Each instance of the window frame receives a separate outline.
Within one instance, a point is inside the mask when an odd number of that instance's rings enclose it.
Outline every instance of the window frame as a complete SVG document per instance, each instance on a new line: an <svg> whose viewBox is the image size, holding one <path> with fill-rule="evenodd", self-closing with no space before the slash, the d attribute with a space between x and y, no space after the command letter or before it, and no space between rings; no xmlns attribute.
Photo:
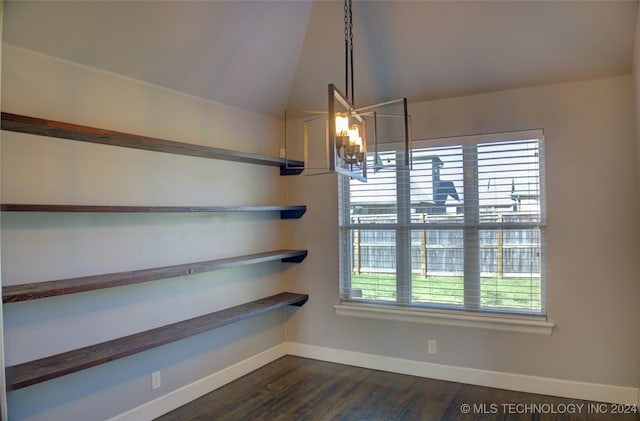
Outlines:
<svg viewBox="0 0 640 421"><path fill-rule="evenodd" d="M460 146L463 154L464 224L451 224L451 229L462 229L465 243L475 242L475 247L464 246L464 303L463 308L432 303L412 304L411 230L421 229L420 225L411 222L411 196L409 175L411 171L406 167L396 167L396 188L397 222L393 224L376 224L376 228L395 231L396 240L396 303L388 303L357 299L345 296L345 292L351 292L351 233L363 226L350 223L350 201L341 199L350 194L349 177L339 177L340 303L335 306L336 313L341 315L476 327L546 334L550 334L555 324L546 321L546 184L544 175L544 133L542 129L419 140L413 140L411 153L416 149L437 147ZM477 259L469 258L468 253L479 251L479 231L509 225L500 223L489 224L480 222L478 145L526 139L539 139L540 220L532 223L518 223L514 228L532 228L540 230L541 309L538 313L497 309L480 308L479 286L480 280L480 268ZM396 151L396 162L402 162L402 152ZM477 280L477 286L469 285L471 279ZM387 150L394 150L390 144ZM468 293L475 289L475 295Z"/></svg>

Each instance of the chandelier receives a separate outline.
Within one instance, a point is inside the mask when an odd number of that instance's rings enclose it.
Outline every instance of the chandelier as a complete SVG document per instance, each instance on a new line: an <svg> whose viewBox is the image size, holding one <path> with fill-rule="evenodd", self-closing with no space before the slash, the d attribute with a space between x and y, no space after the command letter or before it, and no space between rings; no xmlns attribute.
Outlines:
<svg viewBox="0 0 640 421"><path fill-rule="evenodd" d="M300 153L299 140L302 132L302 149L305 175L325 174L335 172L365 182L367 181L368 167L373 166L374 172L392 166L400 166L409 167L411 129L406 97L373 105L356 108L354 94L353 26L352 13L352 0L345 0L344 6L345 64L345 95L333 84L328 84L328 111L305 111L285 110L285 166L291 169L301 169L289 163L297 160L292 156ZM381 156L384 152L388 156L393 156L393 160L385 159L389 164L383 166Z"/></svg>

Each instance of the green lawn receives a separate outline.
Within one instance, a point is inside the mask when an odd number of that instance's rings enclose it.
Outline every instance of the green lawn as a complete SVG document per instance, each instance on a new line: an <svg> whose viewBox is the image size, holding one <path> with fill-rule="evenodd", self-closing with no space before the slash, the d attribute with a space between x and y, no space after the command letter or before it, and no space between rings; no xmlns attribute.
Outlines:
<svg viewBox="0 0 640 421"><path fill-rule="evenodd" d="M482 307L536 311L541 309L541 285L539 279L496 278L481 278L481 294L480 301ZM463 279L459 277L441 277L412 275L412 299L414 303L425 303L459 305L463 305L464 299ZM395 275L389 274L352 273L352 290L362 289L362 298L372 300L395 301L396 297Z"/></svg>

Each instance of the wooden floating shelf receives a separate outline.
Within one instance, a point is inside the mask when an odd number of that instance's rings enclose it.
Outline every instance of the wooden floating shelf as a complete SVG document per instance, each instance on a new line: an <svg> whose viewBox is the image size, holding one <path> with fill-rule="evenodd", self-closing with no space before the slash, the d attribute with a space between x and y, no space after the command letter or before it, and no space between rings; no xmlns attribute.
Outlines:
<svg viewBox="0 0 640 421"><path fill-rule="evenodd" d="M263 212L280 211L280 219L299 219L306 211L306 206L302 205L290 206L120 206L98 205L69 205L47 204L1 204L0 210L4 212L31 212L80 213L179 213L202 212Z"/></svg>
<svg viewBox="0 0 640 421"><path fill-rule="evenodd" d="M1 112L1 129L10 131L64 139L122 147L206 158L280 167L280 175L293 175L300 174L304 166L303 162L249 153L235 151L211 147L137 135L44 119Z"/></svg>
<svg viewBox="0 0 640 421"><path fill-rule="evenodd" d="M120 338L28 362L12 366L6 368L7 391L15 390L99 365L156 347L173 342L289 305L302 306L308 299L308 295L285 292L237 306Z"/></svg>
<svg viewBox="0 0 640 421"><path fill-rule="evenodd" d="M301 263L307 257L307 250L279 250L277 251L267 252L235 257L146 269L73 278L7 286L2 287L3 303L10 303L96 290L183 276L236 267L280 260L281 262Z"/></svg>

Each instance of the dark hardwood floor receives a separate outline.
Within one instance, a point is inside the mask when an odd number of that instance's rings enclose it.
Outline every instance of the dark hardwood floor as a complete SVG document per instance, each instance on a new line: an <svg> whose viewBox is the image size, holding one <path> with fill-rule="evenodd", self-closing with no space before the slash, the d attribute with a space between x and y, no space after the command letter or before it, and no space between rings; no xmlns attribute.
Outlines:
<svg viewBox="0 0 640 421"><path fill-rule="evenodd" d="M619 415L612 412L634 409L621 406L516 392L384 372L291 356L286 356L159 418L158 421L216 420L407 420L640 420L640 415L635 413Z"/></svg>

